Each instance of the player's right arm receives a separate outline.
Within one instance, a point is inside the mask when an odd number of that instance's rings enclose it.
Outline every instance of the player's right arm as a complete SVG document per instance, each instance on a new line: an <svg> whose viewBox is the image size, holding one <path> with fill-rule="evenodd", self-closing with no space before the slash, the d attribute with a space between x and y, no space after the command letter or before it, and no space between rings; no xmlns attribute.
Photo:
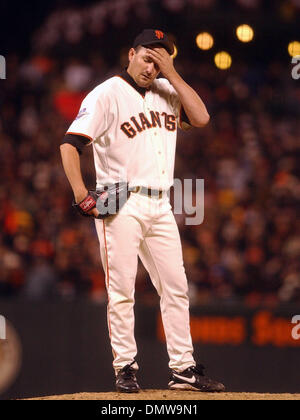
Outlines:
<svg viewBox="0 0 300 420"><path fill-rule="evenodd" d="M78 151L76 147L68 143L63 143L60 147L61 156L64 170L73 191L75 202L79 203L87 197L88 191L84 183L82 176L80 164L80 156ZM95 208L88 212L96 217L99 213Z"/></svg>
<svg viewBox="0 0 300 420"><path fill-rule="evenodd" d="M84 199L88 192L83 181L80 165L80 158L79 153L76 148L72 145L67 143L63 143L60 147L61 156L64 170L73 191L75 200L77 203Z"/></svg>
<svg viewBox="0 0 300 420"><path fill-rule="evenodd" d="M83 101L79 112L76 118L72 123L68 130L60 147L61 156L64 170L73 191L75 202L79 203L88 198L89 193L83 181L80 163L80 155L84 147L92 143L97 137L102 135L106 128L106 114L105 110L107 105L107 96L105 86L100 85L89 93ZM95 208L87 213L97 216L98 212Z"/></svg>

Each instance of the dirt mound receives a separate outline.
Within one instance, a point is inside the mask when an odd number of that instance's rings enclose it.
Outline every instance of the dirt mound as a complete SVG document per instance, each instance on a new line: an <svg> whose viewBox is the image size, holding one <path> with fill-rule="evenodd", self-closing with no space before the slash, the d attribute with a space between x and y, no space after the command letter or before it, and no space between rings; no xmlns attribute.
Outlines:
<svg viewBox="0 0 300 420"><path fill-rule="evenodd" d="M31 400L107 400L115 400L119 401L124 400L182 400L180 401L189 400L300 400L300 394L282 394L236 393L232 393L228 392L224 393L206 393L187 391L154 390L143 390L137 394L122 394L115 392L89 393L82 393L41 397L31 398Z"/></svg>

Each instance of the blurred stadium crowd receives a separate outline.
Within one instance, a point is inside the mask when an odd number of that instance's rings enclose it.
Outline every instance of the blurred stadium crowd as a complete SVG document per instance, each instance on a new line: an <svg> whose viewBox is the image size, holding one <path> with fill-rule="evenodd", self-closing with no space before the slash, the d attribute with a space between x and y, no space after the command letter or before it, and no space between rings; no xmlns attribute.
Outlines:
<svg viewBox="0 0 300 420"><path fill-rule="evenodd" d="M175 177L181 179L205 179L205 207L204 222L198 226L185 226L185 215L176 215L182 239L185 266L190 286L191 303L218 301L258 303L300 302L300 223L298 218L300 195L299 145L300 121L300 85L292 81L289 68L276 60L267 65L237 63L228 71L220 71L211 63L180 58L180 53L174 63L183 78L197 90L209 109L211 120L207 127L178 133L178 140ZM118 73L126 63L126 51L122 52L120 61L112 65L86 41L84 59L71 52L77 42L85 41L75 33L64 41L63 51L70 51L64 60L61 55L47 54L47 47L41 41L51 39L51 31L47 39L47 21L39 45L39 51L22 61L12 53L7 59L7 81L1 81L2 96L0 124L0 164L2 175L0 190L0 296L22 296L30 298L72 299L84 296L100 301L106 299L104 276L100 263L98 241L93 221L79 217L71 208L72 194L61 165L59 145L85 94L103 80ZM146 299L154 299L155 292L145 271L140 264L137 279L137 294ZM87 148L82 157L82 168L88 188L95 188L94 171L91 148ZM51 40L51 48L62 46L60 37Z"/></svg>

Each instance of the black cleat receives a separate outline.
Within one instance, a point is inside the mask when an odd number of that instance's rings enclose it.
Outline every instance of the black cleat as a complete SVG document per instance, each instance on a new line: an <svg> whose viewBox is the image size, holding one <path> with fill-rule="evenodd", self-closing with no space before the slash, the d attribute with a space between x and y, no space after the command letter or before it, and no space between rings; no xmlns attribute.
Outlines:
<svg viewBox="0 0 300 420"><path fill-rule="evenodd" d="M140 389L140 388L137 382L136 375L135 376L136 371L132 366L135 362L135 361L130 364L129 364L124 367L117 373L116 382L116 389L118 392L129 393L138 393Z"/></svg>
<svg viewBox="0 0 300 420"><path fill-rule="evenodd" d="M168 384L168 388L172 390L189 390L205 392L225 392L225 387L222 383L216 382L204 375L204 365L195 365L197 366L192 366L180 373L173 370L172 371L170 382Z"/></svg>

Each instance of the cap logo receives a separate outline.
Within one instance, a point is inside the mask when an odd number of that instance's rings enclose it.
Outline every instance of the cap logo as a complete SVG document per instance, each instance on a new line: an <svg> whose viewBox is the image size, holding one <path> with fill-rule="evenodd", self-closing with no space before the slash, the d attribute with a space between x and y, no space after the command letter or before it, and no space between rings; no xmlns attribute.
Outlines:
<svg viewBox="0 0 300 420"><path fill-rule="evenodd" d="M155 34L158 39L162 39L164 36L163 32L158 30L155 30Z"/></svg>

